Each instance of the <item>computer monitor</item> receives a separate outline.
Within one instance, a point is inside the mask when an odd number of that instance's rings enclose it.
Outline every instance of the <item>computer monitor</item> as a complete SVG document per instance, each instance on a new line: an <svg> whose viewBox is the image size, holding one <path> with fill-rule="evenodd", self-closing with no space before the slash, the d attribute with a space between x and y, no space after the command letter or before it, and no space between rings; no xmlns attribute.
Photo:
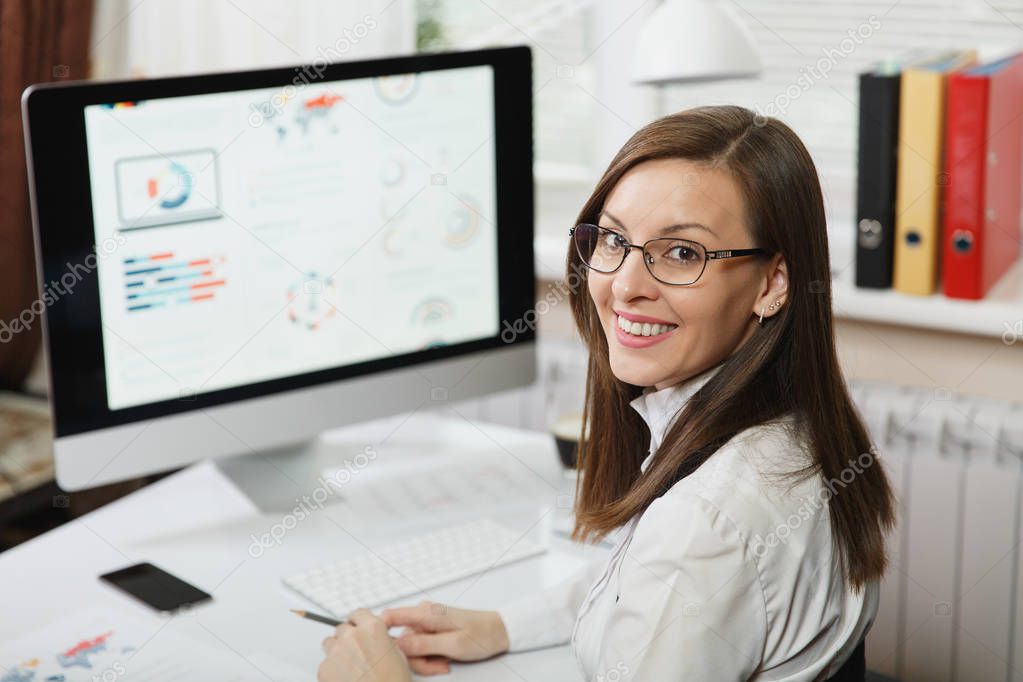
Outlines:
<svg viewBox="0 0 1023 682"><path fill-rule="evenodd" d="M531 82L530 49L518 47L186 77L31 86L22 99L41 298L32 310L43 317L51 380L57 480L63 489L74 490L177 467L200 459L284 449L306 443L331 427L529 384L535 379Z"/></svg>

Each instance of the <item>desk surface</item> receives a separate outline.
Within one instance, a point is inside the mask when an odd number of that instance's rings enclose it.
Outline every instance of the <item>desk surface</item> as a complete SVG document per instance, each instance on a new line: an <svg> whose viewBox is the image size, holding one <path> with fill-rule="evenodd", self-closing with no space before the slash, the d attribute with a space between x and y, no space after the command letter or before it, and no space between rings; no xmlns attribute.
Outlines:
<svg viewBox="0 0 1023 682"><path fill-rule="evenodd" d="M336 499L306 514L263 513L213 462L200 463L0 555L0 582L4 615L0 620L0 643L39 629L66 614L93 606L109 606L219 647L247 660L267 652L307 673L310 680L321 658L320 642L330 628L295 617L288 608L316 608L283 586L281 577L430 529L474 518L482 512L551 548L546 554L401 600L404 605L425 598L467 608L495 608L533 590L555 584L606 551L600 547L581 547L551 533L572 489L561 472L552 440L547 435L465 420L452 409L447 417L423 414L404 415L331 432L323 437L341 452L356 453L372 446L375 458L349 478L349 486L362 485L376 477L422 468L437 451L471 453L515 462L537 478L537 495L482 508L443 502L414 518L361 515ZM168 619L157 615L98 580L100 574L140 561L150 561L214 595L212 602ZM447 680L580 680L568 646L503 656L482 663L455 666ZM274 543L253 544L273 528L287 530ZM296 486L282 472L281 486Z"/></svg>

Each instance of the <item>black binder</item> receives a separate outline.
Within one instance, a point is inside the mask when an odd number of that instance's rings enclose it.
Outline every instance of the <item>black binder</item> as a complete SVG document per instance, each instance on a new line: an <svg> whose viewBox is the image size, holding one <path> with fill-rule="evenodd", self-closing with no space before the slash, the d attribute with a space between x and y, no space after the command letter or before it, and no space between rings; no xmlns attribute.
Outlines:
<svg viewBox="0 0 1023 682"><path fill-rule="evenodd" d="M859 125L858 148L855 282L857 287L878 288L890 288L892 281L894 228L900 93L900 75L898 69L879 69L860 74L859 85Z"/></svg>

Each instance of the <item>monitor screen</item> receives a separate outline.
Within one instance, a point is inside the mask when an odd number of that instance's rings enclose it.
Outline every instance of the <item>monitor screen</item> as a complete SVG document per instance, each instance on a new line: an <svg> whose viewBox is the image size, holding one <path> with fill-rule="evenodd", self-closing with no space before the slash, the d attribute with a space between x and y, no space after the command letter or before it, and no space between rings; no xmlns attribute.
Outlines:
<svg viewBox="0 0 1023 682"><path fill-rule="evenodd" d="M481 65L440 70L131 101L85 105L84 122L91 198L107 408L115 410L322 370L498 335L499 319L493 67Z"/></svg>
<svg viewBox="0 0 1023 682"><path fill-rule="evenodd" d="M104 82L85 81L31 86L22 97L29 175L56 437L117 435L113 428L216 414L219 421L272 405L294 429L279 429L281 440L334 424L416 406L441 382L454 395L477 395L490 386L509 386L508 367L519 377L535 338L531 53L518 46L464 52L432 53L251 71ZM402 396L366 398L365 388L406 386ZM330 399L314 426L310 404ZM301 410L306 419L299 425L290 411ZM255 428L255 422L239 420L238 428Z"/></svg>

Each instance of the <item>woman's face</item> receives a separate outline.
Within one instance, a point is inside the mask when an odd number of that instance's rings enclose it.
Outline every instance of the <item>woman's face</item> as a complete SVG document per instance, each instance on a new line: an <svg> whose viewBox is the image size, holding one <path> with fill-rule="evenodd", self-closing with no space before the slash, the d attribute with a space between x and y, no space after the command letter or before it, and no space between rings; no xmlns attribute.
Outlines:
<svg viewBox="0 0 1023 682"><path fill-rule="evenodd" d="M784 266L778 256L768 259L749 256L710 261L696 283L683 286L664 284L651 276L638 249L631 249L620 269L612 273L588 272L588 288L606 334L612 371L619 380L635 385L663 388L688 379L730 356L754 330L761 305L768 305L784 294ZM640 244L657 237L670 236L699 242L709 250L751 248L755 246L743 220L745 208L738 186L727 171L676 158L643 162L627 171L608 196L597 224L620 233L629 243ZM669 330L649 336L633 335L620 328L620 319L666 325Z"/></svg>

